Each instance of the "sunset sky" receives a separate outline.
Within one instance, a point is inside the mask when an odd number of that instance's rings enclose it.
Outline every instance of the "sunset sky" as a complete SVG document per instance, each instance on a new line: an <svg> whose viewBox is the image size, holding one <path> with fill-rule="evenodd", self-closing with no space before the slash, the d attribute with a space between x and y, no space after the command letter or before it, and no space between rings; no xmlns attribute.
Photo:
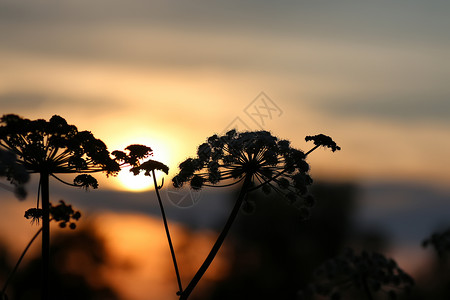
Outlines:
<svg viewBox="0 0 450 300"><path fill-rule="evenodd" d="M261 127L283 138L289 138L298 148L309 149L303 140L305 135L324 133L333 136L344 150L337 155L318 155L311 159L317 173L336 179L349 178L358 180L395 178L446 183L450 178L450 172L441 166L449 164L450 90L447 80L450 74L448 16L450 4L445 1L382 1L362 3L358 1L281 1L276 4L268 1L187 2L167 1L21 1L5 0L0 3L0 104L2 113L16 113L29 118L48 118L58 113L81 129L88 129L114 149L136 141L146 141L163 155L172 169L209 135L222 132L237 116L251 129L259 128L243 111L263 91L281 111Z"/></svg>
<svg viewBox="0 0 450 300"><path fill-rule="evenodd" d="M195 153L196 147L212 134L221 133L237 125L239 129L268 130L279 137L291 140L294 146L304 150L312 147L304 141L304 136L322 133L332 136L342 148L341 152L317 151L309 158L314 178L343 182L350 181L362 184L377 182L396 182L425 185L448 191L450 156L450 17L450 2L441 0L357 1L229 1L67 0L1 0L0 5L0 114L14 113L30 119L50 117L57 113L82 130L90 130L107 144L110 150L121 149L132 143L144 143L154 148L156 157L171 167L168 180L176 171L178 163ZM101 183L105 189L125 189L116 178Z"/></svg>

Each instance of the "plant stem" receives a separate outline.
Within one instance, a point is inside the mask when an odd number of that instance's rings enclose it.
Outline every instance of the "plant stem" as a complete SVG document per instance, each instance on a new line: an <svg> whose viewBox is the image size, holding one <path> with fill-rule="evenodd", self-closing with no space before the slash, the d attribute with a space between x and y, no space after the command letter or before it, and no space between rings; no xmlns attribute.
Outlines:
<svg viewBox="0 0 450 300"><path fill-rule="evenodd" d="M14 268L9 275L2 289L1 294L2 295L4 295L8 286L10 281L17 270L26 253L34 241L42 231L42 227L41 227L32 238L27 245L19 258Z"/></svg>
<svg viewBox="0 0 450 300"><path fill-rule="evenodd" d="M49 206L50 208L49 199L49 174L46 172L41 172L40 177L41 190L42 200L42 240L42 275L41 298L43 300L48 300L49 292L49 273L50 251L50 225Z"/></svg>
<svg viewBox="0 0 450 300"><path fill-rule="evenodd" d="M317 145L315 146L307 152L305 153L305 157L308 156L308 155L319 147L319 145Z"/></svg>
<svg viewBox="0 0 450 300"><path fill-rule="evenodd" d="M159 192L159 188L157 184L155 172L156 171L152 170L153 181L160 208L162 217L169 246L171 253L173 263L177 279L178 286L179 290L177 294L181 294L183 292L182 285L177 262L174 249L171 238L167 220L164 209Z"/></svg>
<svg viewBox="0 0 450 300"><path fill-rule="evenodd" d="M373 300L374 299L370 291L369 287L367 283L367 282L365 275L362 279L362 281L365 293L366 293L367 297L369 300Z"/></svg>
<svg viewBox="0 0 450 300"><path fill-rule="evenodd" d="M239 211L251 181L251 175L246 175L245 179L237 200L224 227L218 237L210 252L203 263L186 288L180 295L180 300L186 300L189 296L202 277L209 267L218 252L234 221Z"/></svg>

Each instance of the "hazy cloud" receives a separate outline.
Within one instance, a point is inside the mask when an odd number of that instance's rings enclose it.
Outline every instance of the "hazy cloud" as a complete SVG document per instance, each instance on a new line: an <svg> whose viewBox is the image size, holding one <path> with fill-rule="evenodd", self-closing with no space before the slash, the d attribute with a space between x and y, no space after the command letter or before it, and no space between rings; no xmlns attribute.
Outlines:
<svg viewBox="0 0 450 300"><path fill-rule="evenodd" d="M69 111L89 111L90 113L103 112L117 110L124 106L126 104L122 104L103 99L89 99L83 98L83 99L72 96L41 93L33 93L31 92L27 93L19 91L17 92L12 92L0 94L0 106L2 109L2 113L14 113L18 111L23 111L41 109L52 109L63 108Z"/></svg>
<svg viewBox="0 0 450 300"><path fill-rule="evenodd" d="M443 122L450 125L450 94L446 95L401 95L396 96L391 94L386 96L361 95L352 99L331 98L323 101L316 102L315 106L324 112L342 118L356 117L357 118L369 118L381 120L394 120L404 122L436 121Z"/></svg>

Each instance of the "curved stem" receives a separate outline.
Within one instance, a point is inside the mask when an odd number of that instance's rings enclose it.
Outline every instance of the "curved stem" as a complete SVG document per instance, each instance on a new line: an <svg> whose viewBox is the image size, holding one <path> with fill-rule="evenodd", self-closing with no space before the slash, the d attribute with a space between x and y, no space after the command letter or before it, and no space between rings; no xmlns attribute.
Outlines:
<svg viewBox="0 0 450 300"><path fill-rule="evenodd" d="M234 221L239 211L251 181L251 175L246 175L245 179L237 200L224 227L218 237L210 252L203 263L186 288L180 295L180 300L184 300L187 299L202 277L209 267L218 252Z"/></svg>
<svg viewBox="0 0 450 300"><path fill-rule="evenodd" d="M20 264L28 250L34 241L42 231L42 227L41 227L32 238L27 245L19 258L14 268L9 275L2 289L1 294L2 295L4 295L8 286L10 281L17 270Z"/></svg>
<svg viewBox="0 0 450 300"><path fill-rule="evenodd" d="M183 292L182 285L177 262L174 249L171 238L167 220L164 209L159 192L159 190L156 179L155 172L156 171L152 170L152 174L154 183L155 190L158 200L164 225L167 238L168 241L174 267L177 279L178 286L179 290L177 294L181 294Z"/></svg>
<svg viewBox="0 0 450 300"><path fill-rule="evenodd" d="M237 184L241 182L244 178L243 176L242 178L232 183L223 185L206 184L203 184L203 186L210 187L229 187Z"/></svg>
<svg viewBox="0 0 450 300"><path fill-rule="evenodd" d="M80 187L79 185L73 184L65 181L53 174L50 174L51 176L60 182L69 186L76 187Z"/></svg>

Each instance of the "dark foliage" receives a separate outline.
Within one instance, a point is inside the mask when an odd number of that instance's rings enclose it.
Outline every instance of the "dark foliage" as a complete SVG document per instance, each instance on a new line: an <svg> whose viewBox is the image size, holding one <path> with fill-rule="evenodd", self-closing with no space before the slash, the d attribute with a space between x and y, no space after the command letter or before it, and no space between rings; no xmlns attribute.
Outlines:
<svg viewBox="0 0 450 300"><path fill-rule="evenodd" d="M229 264L228 270L219 282L209 282L203 286L203 294L201 289L192 295L192 299L217 300L234 299L238 300L251 299L296 299L298 290L308 285L311 280L314 269L324 261L337 255L348 240L352 225L350 221L355 202L355 186L348 184L325 184L318 182L311 187L311 192L317 201L309 220L299 220L297 211L292 209L289 204L284 204L280 196L274 193L267 197L258 193L252 193L248 195L250 201L260 201L253 213L237 220L229 240L225 246Z"/></svg>
<svg viewBox="0 0 450 300"><path fill-rule="evenodd" d="M52 286L48 300L118 300L120 298L114 288L108 284L103 272L105 268L113 268L115 267L102 240L91 227L83 227L76 231L72 231L70 234L58 235L54 238L51 248L52 256L50 263L50 278ZM21 267L12 282L8 291L9 300L33 300L39 297L40 285L40 266L42 262L40 258L36 257ZM12 268L4 266L8 269Z"/></svg>
<svg viewBox="0 0 450 300"><path fill-rule="evenodd" d="M426 239L422 242L422 246L425 247L432 246L441 259L442 258L446 258L450 252L450 229L447 229L446 231L433 233L430 237Z"/></svg>
<svg viewBox="0 0 450 300"><path fill-rule="evenodd" d="M16 195L19 199L24 199L26 196L26 191L24 185L28 182L30 177L27 171L23 165L18 162L16 156L13 152L0 149L0 177L5 177L14 187L14 191Z"/></svg>
<svg viewBox="0 0 450 300"><path fill-rule="evenodd" d="M400 268L394 260L390 259L379 253L363 251L359 254L355 254L353 250L347 249L344 254L327 261L315 271L314 283L311 287L313 293L324 296L328 296L331 300L345 299L344 295L349 292L355 289L361 291L365 298L371 300L376 293L383 293L387 295L389 299L397 299L397 293L404 291L409 292L414 284L414 280Z"/></svg>

